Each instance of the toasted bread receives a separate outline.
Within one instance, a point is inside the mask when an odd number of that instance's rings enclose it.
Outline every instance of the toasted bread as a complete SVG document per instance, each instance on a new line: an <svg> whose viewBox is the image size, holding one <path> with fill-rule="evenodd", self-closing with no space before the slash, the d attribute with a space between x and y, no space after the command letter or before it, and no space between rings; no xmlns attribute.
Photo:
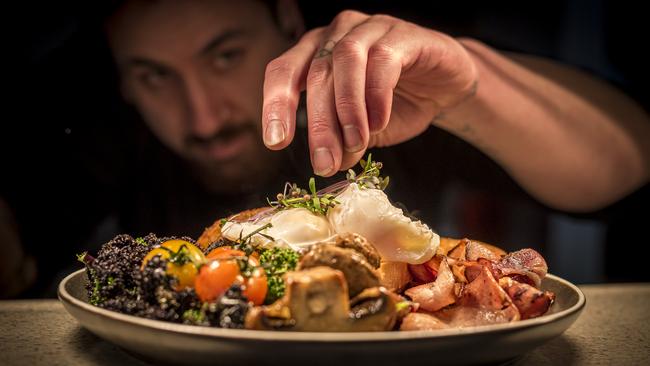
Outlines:
<svg viewBox="0 0 650 366"><path fill-rule="evenodd" d="M222 219L218 219L210 226L205 229L201 235L197 240L196 243L202 250L206 250L210 244L221 239L221 231ZM261 207L257 208L248 210L232 215L227 218L230 221L241 222L245 221L258 214L266 210L273 209L269 207Z"/></svg>

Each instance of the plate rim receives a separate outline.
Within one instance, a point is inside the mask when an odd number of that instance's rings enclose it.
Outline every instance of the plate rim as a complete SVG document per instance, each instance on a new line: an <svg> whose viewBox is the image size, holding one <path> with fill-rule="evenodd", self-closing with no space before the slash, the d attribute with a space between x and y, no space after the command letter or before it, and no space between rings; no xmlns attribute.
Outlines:
<svg viewBox="0 0 650 366"><path fill-rule="evenodd" d="M508 332L525 328L537 327L558 321L581 311L586 303L586 299L582 291L574 284L560 277L548 273L546 278L556 281L569 288L577 294L578 298L577 302L568 308L555 313L515 322L471 327L446 329L431 331L426 330L416 331L342 332L288 332L261 330L232 329L196 326L143 318L101 308L90 304L77 298L67 291L66 285L71 279L84 273L87 269L83 268L67 275L59 284L57 294L60 301L65 305L73 306L80 310L134 326L142 327L189 336L248 341L284 342L288 341L307 343L349 343L395 341L418 339L454 338L470 335L480 335L490 333ZM76 316L66 309L81 325L86 327Z"/></svg>

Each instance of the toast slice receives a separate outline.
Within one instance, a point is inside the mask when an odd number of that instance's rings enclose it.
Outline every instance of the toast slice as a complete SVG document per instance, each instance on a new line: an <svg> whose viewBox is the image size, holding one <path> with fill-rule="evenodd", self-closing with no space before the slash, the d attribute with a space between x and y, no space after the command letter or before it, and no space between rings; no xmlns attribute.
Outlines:
<svg viewBox="0 0 650 366"><path fill-rule="evenodd" d="M221 231L222 219L217 219L213 224L205 229L201 235L197 240L196 243L202 250L206 250L210 244L222 238ZM251 209L232 215L228 217L228 221L243 222L248 220L252 217L262 212L274 208L268 207L261 207L259 208Z"/></svg>

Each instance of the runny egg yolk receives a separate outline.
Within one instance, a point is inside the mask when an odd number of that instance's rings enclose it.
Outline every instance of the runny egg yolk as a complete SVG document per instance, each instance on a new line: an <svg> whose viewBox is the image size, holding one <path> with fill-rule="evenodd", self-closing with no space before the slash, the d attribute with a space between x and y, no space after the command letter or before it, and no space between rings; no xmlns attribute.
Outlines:
<svg viewBox="0 0 650 366"><path fill-rule="evenodd" d="M384 260L417 264L426 262L434 255L439 245L440 237L426 225L419 221L414 221L404 215L402 210L393 206L384 192L377 189L360 189L356 183L353 183L335 199L340 203L330 209L327 216L332 227L336 233L352 232L357 233L367 238L369 242L373 244Z"/></svg>

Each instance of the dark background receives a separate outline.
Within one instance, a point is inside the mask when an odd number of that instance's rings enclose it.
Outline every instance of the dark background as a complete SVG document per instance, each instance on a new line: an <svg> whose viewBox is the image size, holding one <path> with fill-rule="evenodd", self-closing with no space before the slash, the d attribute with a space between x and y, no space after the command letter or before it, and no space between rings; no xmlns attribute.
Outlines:
<svg viewBox="0 0 650 366"><path fill-rule="evenodd" d="M140 139L148 133L121 102L116 89L117 79L98 25L103 10L94 5L68 2L23 5L14 15L11 38L17 40L10 59L17 62L9 71L8 79L16 82L8 104L9 110L2 124L2 174L0 192L14 208L22 236L30 253L42 259L44 276L54 276L78 252L88 248L89 237L105 214L105 207L111 206L123 193L113 172L128 169L125 163ZM542 2L503 1L499 2L411 1L332 1L317 4L301 1L309 27L324 25L341 9L354 8L371 13L387 13L457 36L475 37L498 49L523 52L550 58L579 67L609 81L631 96L648 109L648 59L644 50L647 40L645 13L625 2L576 0L568 1L551 0ZM596 224L605 230L596 230L596 237L604 244L591 248L583 243L580 248L598 252L595 259L605 262L595 266L597 274L586 275L565 270L559 274L578 282L615 281L649 281L650 277L638 262L646 258L650 243L644 230L648 223L645 211L650 201L647 186L636 193L601 211L586 215L568 215L547 210L552 217ZM566 261L562 247L547 250L552 273L554 262ZM25 296L41 296L51 284L41 284ZM137 179L139 171L125 171L129 179ZM545 233L539 242L550 240L551 234ZM569 261L582 259L574 251Z"/></svg>

